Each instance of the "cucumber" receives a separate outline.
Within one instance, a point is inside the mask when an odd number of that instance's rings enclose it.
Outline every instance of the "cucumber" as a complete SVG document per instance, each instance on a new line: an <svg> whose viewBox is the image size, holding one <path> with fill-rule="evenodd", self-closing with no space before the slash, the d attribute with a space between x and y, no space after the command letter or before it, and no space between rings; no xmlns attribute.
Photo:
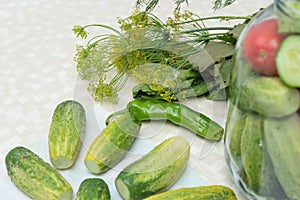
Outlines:
<svg viewBox="0 0 300 200"><path fill-rule="evenodd" d="M241 85L238 91L237 98L237 105L241 110L255 112L260 114L264 116L279 117L283 117L291 114L298 110L300 104L300 98L298 90L295 88L291 88L287 86L283 83L279 77L252 77L245 80Z"/></svg>
<svg viewBox="0 0 300 200"><path fill-rule="evenodd" d="M88 150L84 159L85 166L91 173L96 174L100 174L105 172L110 169L114 166L123 158L134 142L136 137L139 132L141 127L141 123L133 121L128 112L124 113L126 114L121 115L105 127L101 132L94 140Z"/></svg>
<svg viewBox="0 0 300 200"><path fill-rule="evenodd" d="M109 188L107 184L103 179L99 178L86 178L86 179L82 181L76 194L76 200L111 200Z"/></svg>
<svg viewBox="0 0 300 200"><path fill-rule="evenodd" d="M300 35L290 35L283 40L277 52L275 57L277 70L280 77L283 81L286 84L291 87L295 87L299 88L300 86Z"/></svg>
<svg viewBox="0 0 300 200"><path fill-rule="evenodd" d="M37 200L43 200L47 197L47 200L72 200L73 191L72 187L60 173L48 163L46 162L36 154L27 148L21 146L17 146L8 152L5 159L5 162L8 174L14 184L22 191L31 198Z"/></svg>
<svg viewBox="0 0 300 200"><path fill-rule="evenodd" d="M275 173L283 189L288 197L292 200L299 199L300 195L300 169L299 165L300 151L300 147L299 143L300 139L300 116L296 113L286 117L278 119L274 118L270 118L265 120L264 125L264 135L268 152L272 161Z"/></svg>
<svg viewBox="0 0 300 200"><path fill-rule="evenodd" d="M234 167L234 170L238 172L240 174L242 170L241 151L240 145L245 122L246 114L247 113L243 112L230 102L229 105L229 110L228 117L226 121L225 131L227 135L226 134L225 141L225 146L227 151L231 157L234 161L234 163L230 163L233 165L230 167Z"/></svg>
<svg viewBox="0 0 300 200"><path fill-rule="evenodd" d="M115 181L116 188L123 199L127 200L138 199L142 199L154 194L165 190L172 186L179 178L182 174L187 165L189 157L190 151L190 146L188 142L185 138L178 136L174 136L165 140L139 159L125 167L118 175Z"/></svg>
<svg viewBox="0 0 300 200"><path fill-rule="evenodd" d="M234 192L229 188L225 186L221 185L211 185L209 186L200 186L188 188L180 188L172 190L171 190L157 194L154 195L144 199L145 200L198 200L237 200L237 198Z"/></svg>
<svg viewBox="0 0 300 200"><path fill-rule="evenodd" d="M85 111L83 107L79 102L72 100L67 100L57 105L55 109L53 114L49 132L48 137L48 144L49 148L50 160L54 167L58 169L65 169L69 168L74 164L82 145L83 138L85 134L86 128L86 118Z"/></svg>
<svg viewBox="0 0 300 200"><path fill-rule="evenodd" d="M273 168L270 158L266 150L266 147L264 143L264 129L263 131L264 118L259 115L248 113L245 120L244 129L242 134L241 143L241 155L243 167L245 175L243 178L248 188L260 196L271 197L282 197L283 192L275 174Z"/></svg>
<svg viewBox="0 0 300 200"><path fill-rule="evenodd" d="M261 187L260 183L262 178L261 175L261 170L263 155L262 135L263 133L263 118L255 114L247 113L247 117L246 117L240 145L242 162L245 174L243 178L249 188L253 191L257 193Z"/></svg>

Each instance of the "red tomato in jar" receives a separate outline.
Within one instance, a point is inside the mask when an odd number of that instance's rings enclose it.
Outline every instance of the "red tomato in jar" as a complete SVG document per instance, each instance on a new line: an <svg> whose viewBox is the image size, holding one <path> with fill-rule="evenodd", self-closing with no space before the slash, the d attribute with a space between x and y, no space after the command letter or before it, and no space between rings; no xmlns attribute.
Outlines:
<svg viewBox="0 0 300 200"><path fill-rule="evenodd" d="M244 43L242 49L244 57L254 70L258 73L269 76L274 76L278 75L277 72L275 58L277 50L285 36L285 35L278 33L278 23L277 19L270 19L257 24L253 25L249 30L245 37Z"/></svg>

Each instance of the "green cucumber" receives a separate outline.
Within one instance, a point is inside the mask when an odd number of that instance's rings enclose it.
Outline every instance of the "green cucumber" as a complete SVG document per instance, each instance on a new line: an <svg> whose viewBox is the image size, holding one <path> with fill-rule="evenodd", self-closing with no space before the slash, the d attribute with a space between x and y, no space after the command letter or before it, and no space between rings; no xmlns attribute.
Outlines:
<svg viewBox="0 0 300 200"><path fill-rule="evenodd" d="M160 192L164 191L173 185L179 178L182 174L187 165L189 157L190 151L190 146L187 140L182 137L178 136L174 136L165 140L139 159L125 167L118 175L115 181L116 188L123 199L127 200L138 199L142 199L154 194Z"/></svg>
<svg viewBox="0 0 300 200"><path fill-rule="evenodd" d="M237 106L233 105L231 101L229 104L229 110L228 117L226 121L225 131L227 135L226 134L225 141L225 145L226 149L229 153L234 162L231 167L235 167L233 169L239 173L241 173L242 169L241 153L241 149L240 147L242 135L244 128L246 113L238 109Z"/></svg>
<svg viewBox="0 0 300 200"><path fill-rule="evenodd" d="M290 35L283 40L277 52L275 60L276 60L276 64L278 73L280 77L283 81L286 84L291 87L295 87L300 88L300 35Z"/></svg>
<svg viewBox="0 0 300 200"><path fill-rule="evenodd" d="M288 197L292 200L299 199L300 195L300 169L299 165L300 151L300 147L299 143L300 139L300 115L296 113L281 119L272 118L266 119L264 123L264 135L268 152L270 156L274 169L276 175L283 189Z"/></svg>
<svg viewBox="0 0 300 200"><path fill-rule="evenodd" d="M82 181L76 194L76 200L111 200L109 188L107 184L103 179L99 178L86 178L86 179Z"/></svg>
<svg viewBox="0 0 300 200"><path fill-rule="evenodd" d="M5 159L5 162L8 174L14 184L22 191L31 198L37 200L42 200L46 198L49 200L72 200L73 191L72 187L60 173L48 163L46 162L36 154L27 148L21 146L17 146L8 152Z"/></svg>
<svg viewBox="0 0 300 200"><path fill-rule="evenodd" d="M287 86L283 83L279 77L252 77L245 80L241 85L238 91L237 98L237 105L241 110L254 112L260 114L264 116L279 117L283 117L291 114L298 110L300 104L300 98L298 90L295 88L291 88Z"/></svg>
<svg viewBox="0 0 300 200"><path fill-rule="evenodd" d="M237 198L234 192L229 188L225 186L221 185L211 185L209 186L200 186L188 188L180 188L163 192L149 197L144 199L145 200L198 200L237 200Z"/></svg>
<svg viewBox="0 0 300 200"><path fill-rule="evenodd" d="M133 121L129 113L127 111L125 114L120 116L113 121L104 128L99 135L95 138L93 142L89 148L85 157L84 162L86 167L91 173L96 174L100 174L105 172L110 169L118 163L125 155L132 145L141 128L141 123Z"/></svg>
<svg viewBox="0 0 300 200"><path fill-rule="evenodd" d="M270 158L266 150L266 147L264 143L264 129L263 127L264 123L264 119L262 116L250 113L247 113L247 116L245 120L244 129L242 134L241 143L241 155L244 173L245 173L243 177L245 183L246 183L248 188L260 196L267 196L265 197L273 196L277 197L282 196L283 192L275 174L273 168Z"/></svg>
<svg viewBox="0 0 300 200"><path fill-rule="evenodd" d="M48 142L50 158L51 162L55 168L60 169L65 169L70 168L74 164L79 153L82 145L83 138L85 134L86 128L86 118L85 111L83 107L79 102L72 100L67 100L57 105L55 109L53 114L49 132L48 137Z"/></svg>
<svg viewBox="0 0 300 200"><path fill-rule="evenodd" d="M257 193L261 187L260 184L262 178L261 175L261 168L263 156L262 133L263 135L263 118L255 114L247 113L247 117L246 117L240 145L241 151L241 155L245 176L243 176L244 181L251 190Z"/></svg>

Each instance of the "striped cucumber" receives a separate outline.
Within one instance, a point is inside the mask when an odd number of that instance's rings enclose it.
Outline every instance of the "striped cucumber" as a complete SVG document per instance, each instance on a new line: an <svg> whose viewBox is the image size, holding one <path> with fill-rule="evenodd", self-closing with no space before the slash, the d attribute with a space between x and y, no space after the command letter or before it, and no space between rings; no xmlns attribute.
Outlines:
<svg viewBox="0 0 300 200"><path fill-rule="evenodd" d="M201 186L186 188L180 188L163 192L158 194L156 194L144 199L145 200L198 200L237 200L236 194L229 188L225 186L221 185L211 185L209 186Z"/></svg>
<svg viewBox="0 0 300 200"><path fill-rule="evenodd" d="M292 200L298 200L300 196L300 169L299 165L300 151L300 115L296 113L281 119L270 118L266 119L264 123L264 135L268 151L270 155L274 168L275 172L282 187L288 197Z"/></svg>
<svg viewBox="0 0 300 200"><path fill-rule="evenodd" d="M125 167L118 175L115 181L116 188L124 200L140 199L145 198L156 193L161 192L167 189L175 183L179 178L182 174L187 165L189 157L190 151L190 146L188 142L185 138L178 136L174 136L167 139L155 147L148 153L143 156L139 159Z"/></svg>
<svg viewBox="0 0 300 200"><path fill-rule="evenodd" d="M262 152L262 148L263 148L262 144L263 122L263 118L260 116L255 114L247 113L247 117L246 117L243 131L241 141L241 157L245 175L243 178L247 185L250 189L257 193L259 191L260 187L261 176Z"/></svg>
<svg viewBox="0 0 300 200"><path fill-rule="evenodd" d="M229 109L230 113L228 113L228 118L226 124L225 131L227 135L227 137L225 137L225 144L226 150L231 153L230 154L231 157L234 161L231 167L235 167L234 168L239 174L242 170L241 151L240 145L245 122L246 114L246 113L239 110L237 106L233 105L232 101L229 104Z"/></svg>
<svg viewBox="0 0 300 200"><path fill-rule="evenodd" d="M266 150L266 146L264 143L264 117L256 114L251 113L247 113L247 117L246 117L243 131L241 141L241 155L244 173L245 173L243 178L248 187L259 196L274 197L284 196L284 192L283 192L275 174L273 168L270 158Z"/></svg>
<svg viewBox="0 0 300 200"><path fill-rule="evenodd" d="M60 169L65 169L69 168L74 164L82 145L83 138L85 134L86 124L86 119L85 110L79 102L72 100L67 100L59 104L58 104L53 114L49 132L48 137L48 142L50 158L51 162L55 168Z"/></svg>
<svg viewBox="0 0 300 200"><path fill-rule="evenodd" d="M300 98L299 91L295 88L291 88L287 86L283 83L279 77L252 77L247 79L243 82L238 90L238 100L237 104L240 109L246 111L255 112L260 114L264 116L277 117L282 117L287 116L297 111L299 107L300 103Z"/></svg>
<svg viewBox="0 0 300 200"><path fill-rule="evenodd" d="M21 146L17 146L8 152L5 159L6 166L8 174L15 185L22 191L27 195L33 199L38 200L43 200L47 197L47 200L72 200L73 191L72 187L60 173L48 163L46 162L36 154L27 148Z"/></svg>
<svg viewBox="0 0 300 200"><path fill-rule="evenodd" d="M76 194L76 200L111 200L109 188L107 184L103 179L99 178L87 178L82 181Z"/></svg>
<svg viewBox="0 0 300 200"><path fill-rule="evenodd" d="M84 160L85 166L91 173L96 174L100 174L105 172L117 164L125 155L132 145L136 137L139 132L141 127L141 123L133 121L129 113L127 112L117 118L105 127L99 135L95 139L89 148Z"/></svg>

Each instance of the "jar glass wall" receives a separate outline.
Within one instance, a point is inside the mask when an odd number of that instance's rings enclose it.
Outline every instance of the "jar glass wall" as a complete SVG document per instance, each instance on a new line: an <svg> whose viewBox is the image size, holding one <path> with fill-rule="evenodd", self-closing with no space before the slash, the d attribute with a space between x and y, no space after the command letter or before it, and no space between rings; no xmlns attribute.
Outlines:
<svg viewBox="0 0 300 200"><path fill-rule="evenodd" d="M243 31L236 46L236 58L231 80L228 107L227 121L225 129L225 155L234 180L249 199L289 199L293 200L300 199L300 114L299 110L300 106L300 58L300 0L275 0L274 3L255 16Z"/></svg>

